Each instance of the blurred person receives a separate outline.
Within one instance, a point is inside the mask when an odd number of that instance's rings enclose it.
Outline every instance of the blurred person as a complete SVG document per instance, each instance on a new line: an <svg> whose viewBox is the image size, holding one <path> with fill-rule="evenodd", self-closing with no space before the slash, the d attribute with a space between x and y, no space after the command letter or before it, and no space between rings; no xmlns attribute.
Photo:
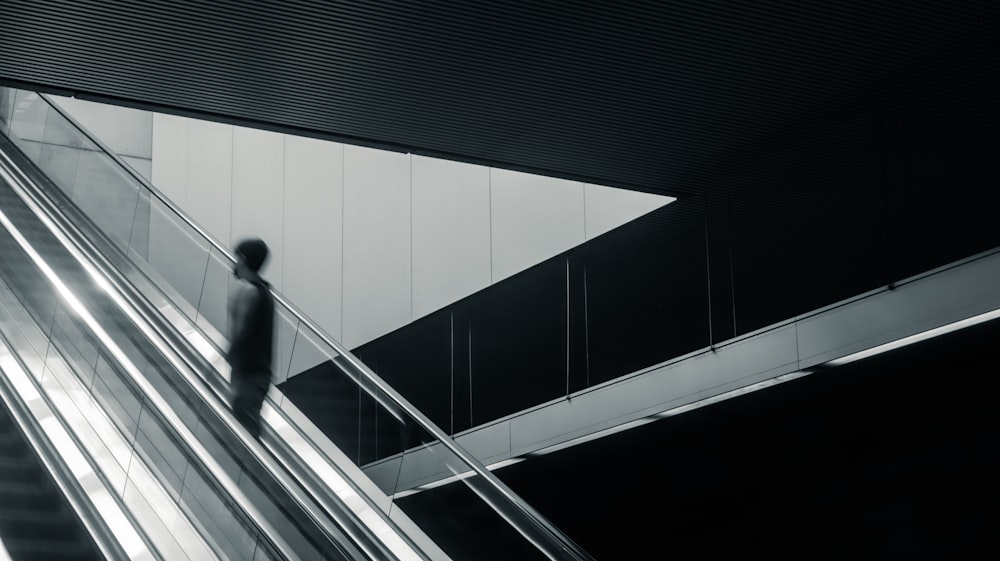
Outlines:
<svg viewBox="0 0 1000 561"><path fill-rule="evenodd" d="M260 440L261 428L260 410L272 380L272 353L274 333L274 304L269 285L260 275L260 270L269 256L268 246L259 238L249 238L241 241L235 248L236 263L234 267L234 275L238 280L236 288L231 292L228 304L229 348L226 357L231 367L230 389L231 393L231 406L234 414L256 440Z"/></svg>

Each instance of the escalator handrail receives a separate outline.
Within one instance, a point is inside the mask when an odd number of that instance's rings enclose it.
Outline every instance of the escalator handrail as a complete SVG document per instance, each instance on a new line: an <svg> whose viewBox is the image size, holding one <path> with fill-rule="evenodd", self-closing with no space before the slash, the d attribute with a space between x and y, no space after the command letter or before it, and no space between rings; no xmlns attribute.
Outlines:
<svg viewBox="0 0 1000 561"><path fill-rule="evenodd" d="M10 379L10 373L0 368L0 405L8 409L10 418L22 429L26 445L30 447L51 476L55 484L100 552L107 560L124 560L130 558L121 542L127 541L134 547L140 547L143 555L153 558L161 559L148 545L131 523L115 493L109 491L104 480L86 490L64 458L65 450L71 448L85 458L78 442L63 425L42 427L38 420L40 414L58 418L53 412L57 409L39 388L33 387L39 401L32 407L27 406L23 397ZM0 334L0 355L7 354L13 358L18 378L34 383L1 332ZM101 492L107 500L102 502L103 512L90 497ZM50 439L56 430L62 435L61 445L54 445ZM10 561L11 558L0 542L0 561ZM104 516L114 516L116 524L112 525ZM79 466L75 466L76 471L82 471ZM94 474L98 470L92 467ZM131 535L123 536L127 531Z"/></svg>
<svg viewBox="0 0 1000 561"><path fill-rule="evenodd" d="M399 414L392 410L397 408L415 421L419 428L427 432L458 458L486 483L491 490L498 493L508 502L516 507L526 519L534 524L535 528L525 528L520 521L503 516L513 526L525 536L537 535L534 530L542 530L542 537L550 544L539 544L535 539L530 540L553 559L573 559L581 561L588 561L593 559L576 544L516 494L477 459L464 449L434 423L352 353L313 322L282 295L272 288L271 293L277 301L324 343L328 345L343 357L369 384L391 400L390 413ZM47 94L39 93L40 98L123 169L176 216L232 263L236 262L235 256L220 242L199 226L183 211L172 202L114 151L94 136ZM371 396L386 406L379 394L366 387ZM490 505L499 510L504 510L491 500L483 497ZM554 551L547 548L551 545L557 546Z"/></svg>
<svg viewBox="0 0 1000 561"><path fill-rule="evenodd" d="M160 344L164 338L170 339L164 332L164 328L170 329L171 323L156 312L157 306L150 303L141 290L133 290L135 279L129 279L119 268L122 264L109 256L118 252L114 244L99 233L98 228L92 232L81 228L77 221L90 222L84 214L66 215L67 210L76 206L60 198L66 195L57 189L58 197L53 201L49 190L37 187L38 178L21 167L32 160L19 152L14 144L9 144L20 156L16 162L3 148L7 139L0 134L0 172L8 168L12 175L9 182L32 210L62 242L92 276L100 275L99 283L105 286L109 294L113 291L118 296L111 299L136 323L147 327L142 330L148 336L158 338L155 344L175 369L184 368L193 378L199 369L183 351L178 350L177 339L172 339L164 347ZM278 460L258 446L254 446L251 439L245 435L242 440L264 467L289 494L290 498L302 507L303 511L328 538L339 543L324 515L332 515L335 522L343 525L344 519L333 512L312 489L294 485L294 475L278 468ZM366 551L369 558L389 558L381 546L366 538L355 533L351 543ZM240 425L226 414L228 409L202 395L216 415L233 431ZM198 347L184 347L200 357ZM252 512L260 511L247 503L245 509ZM206 391L207 387L193 386L196 392ZM209 467L208 472L223 473ZM326 509L322 515L316 508ZM98 241L89 238L96 234ZM269 531L263 535L275 534ZM128 259L122 254L120 259Z"/></svg>
<svg viewBox="0 0 1000 561"><path fill-rule="evenodd" d="M273 526L263 513L246 498L246 494L235 481L223 476L226 472L189 428L166 403L165 399L139 374L139 370L120 351L111 353L128 377L136 386L145 399L180 437L191 454L215 479L219 488L227 493L236 505L246 513L246 520L256 528L258 535L269 543L285 559L295 559L296 555L288 543L274 530ZM74 238L79 240L80 236L61 229L56 223L67 225L48 214L39 201L30 197L22 199L52 234L56 236L71 253L78 252L93 256L93 252L80 247L70 248ZM0 150L0 172L9 174L7 184L17 191L22 191L22 182L30 183L30 179L10 159L9 155ZM89 329L97 329L98 322L91 316L85 316L77 312ZM99 276L98 268L95 263L84 264L82 257L76 256L85 269ZM104 277L110 286L112 280ZM18 178L11 172L16 169Z"/></svg>

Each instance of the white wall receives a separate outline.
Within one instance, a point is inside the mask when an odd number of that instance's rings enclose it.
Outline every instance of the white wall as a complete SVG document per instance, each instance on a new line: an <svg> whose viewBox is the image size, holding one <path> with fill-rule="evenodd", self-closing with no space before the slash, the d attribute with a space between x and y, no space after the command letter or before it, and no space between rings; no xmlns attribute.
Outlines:
<svg viewBox="0 0 1000 561"><path fill-rule="evenodd" d="M222 241L226 241L230 234L233 202L234 146L234 127L187 119L188 125L184 131L184 142L177 147L183 152L185 164L182 175L175 179L181 182L174 187L174 191L182 191L183 203L175 201L197 223ZM156 174L165 171L172 174L157 158L159 154L156 150L160 140L157 119L154 123L154 185L159 186Z"/></svg>
<svg viewBox="0 0 1000 561"><path fill-rule="evenodd" d="M261 236L274 251L263 275L326 331L352 349L667 203L670 198L472 165L156 114L152 120L152 183L219 241L230 246L245 235Z"/></svg>
<svg viewBox="0 0 1000 561"><path fill-rule="evenodd" d="M584 188L585 226L586 241L592 239L634 219L650 212L674 200L673 198L633 191L625 191L600 185L586 184Z"/></svg>
<svg viewBox="0 0 1000 561"><path fill-rule="evenodd" d="M411 200L412 204L412 271L413 319L432 312L490 285L492 280L491 235L490 168L418 156L412 156Z"/></svg>
<svg viewBox="0 0 1000 561"><path fill-rule="evenodd" d="M234 126L232 144L232 173L230 214L230 240L235 241L248 237L257 236L268 242L273 249L263 271L271 282L279 291L283 290L283 235L284 211L283 207L284 183L284 136L253 129ZM217 203L210 208L214 212L224 212L228 209L223 196L212 198ZM215 186L205 185L200 191L209 191Z"/></svg>
<svg viewBox="0 0 1000 561"><path fill-rule="evenodd" d="M263 273L274 285L330 334L352 348L356 347L670 202L669 198L467 164L315 140L58 97L60 105L131 164L214 238L229 246L247 235L261 236L274 251ZM193 264L203 250L196 240L170 244L168 235L170 216L155 205L149 211L151 260L163 266L182 292L196 299L204 282L201 263ZM76 170L79 165L74 158L64 163Z"/></svg>
<svg viewBox="0 0 1000 561"><path fill-rule="evenodd" d="M345 145L343 237L343 343L352 348L408 323L412 319L411 276L411 218L409 176L409 160L408 155Z"/></svg>
<svg viewBox="0 0 1000 561"><path fill-rule="evenodd" d="M338 341L342 339L343 287L342 265L343 259L344 145L292 136L286 136L285 141L284 194L283 208L284 216L283 243L279 250L284 255L283 292L291 301L301 304L313 320L325 327L325 331Z"/></svg>
<svg viewBox="0 0 1000 561"><path fill-rule="evenodd" d="M585 242L583 184L557 179L504 170L494 169L491 173L491 195L493 282L497 282L563 251Z"/></svg>

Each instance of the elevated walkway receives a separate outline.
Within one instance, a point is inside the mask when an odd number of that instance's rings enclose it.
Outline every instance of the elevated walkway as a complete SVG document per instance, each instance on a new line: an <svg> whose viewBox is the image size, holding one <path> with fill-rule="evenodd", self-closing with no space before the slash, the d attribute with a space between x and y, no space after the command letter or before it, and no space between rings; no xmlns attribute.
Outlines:
<svg viewBox="0 0 1000 561"><path fill-rule="evenodd" d="M881 288L696 352L663 363L549 403L543 404L456 435L456 441L493 469L564 448L807 375L836 375L835 371L823 372L831 367L1000 317L1000 248L905 279L894 286ZM454 480L453 476L434 468L429 461L422 464L410 456L400 474L398 458L388 458L365 468L374 480L399 477L400 493L406 494Z"/></svg>

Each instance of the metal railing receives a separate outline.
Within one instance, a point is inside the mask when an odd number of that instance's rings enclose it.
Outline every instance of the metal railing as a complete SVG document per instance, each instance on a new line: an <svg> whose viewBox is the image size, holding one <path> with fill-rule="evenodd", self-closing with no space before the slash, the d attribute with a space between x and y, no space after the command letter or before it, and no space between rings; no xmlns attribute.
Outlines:
<svg viewBox="0 0 1000 561"><path fill-rule="evenodd" d="M230 270L235 258L225 246L211 236L120 157L88 133L49 96L8 89L9 106L1 124L5 132L104 232L121 250L159 276L157 280L181 297L172 303L217 344L224 344L225 318L223 305L232 282ZM456 475L531 544L550 559L591 559L586 553L499 480L489 470L369 368L276 291L279 380L316 366L328 368L330 375L346 381L378 406L369 423L357 421L359 433L371 431L372 436L397 447L401 473L408 458L421 462L436 461L441 471ZM60 165L60 155L75 155L77 170L73 177ZM272 404L277 410L295 409L288 398L279 394ZM420 446L410 446L409 438L416 433L422 437ZM396 489L384 486L382 490L391 498ZM81 166L91 170L91 177L79 173ZM398 429L385 431L385 420ZM196 269L191 263L204 263L204 269ZM359 453L356 463L364 465ZM413 449L429 453L412 454Z"/></svg>

